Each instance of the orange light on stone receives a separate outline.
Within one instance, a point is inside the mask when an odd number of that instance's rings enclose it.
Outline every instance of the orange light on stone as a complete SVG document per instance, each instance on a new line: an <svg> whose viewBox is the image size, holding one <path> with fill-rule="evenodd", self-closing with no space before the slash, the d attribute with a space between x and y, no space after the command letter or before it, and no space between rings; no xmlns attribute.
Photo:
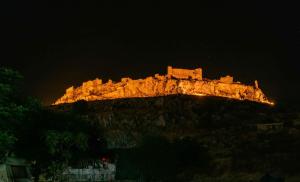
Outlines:
<svg viewBox="0 0 300 182"><path fill-rule="evenodd" d="M90 101L112 99L125 98L148 97L162 96L180 94L184 95L207 96L215 96L241 100L248 100L270 105L274 105L275 103L269 100L258 86L258 81L255 80L254 85L246 85L239 82L234 82L233 77L229 76L222 77L218 80L210 80L202 77L202 69L200 68L194 70L173 68L170 65L167 70L167 75L163 75L155 74L155 76L151 76L144 79L135 80L130 78L122 78L120 82L114 83L111 79L106 83L102 83L102 80L98 78L94 80L85 82L78 88L71 87L67 89L65 94L54 103L53 105L68 103L72 103L81 100Z"/></svg>

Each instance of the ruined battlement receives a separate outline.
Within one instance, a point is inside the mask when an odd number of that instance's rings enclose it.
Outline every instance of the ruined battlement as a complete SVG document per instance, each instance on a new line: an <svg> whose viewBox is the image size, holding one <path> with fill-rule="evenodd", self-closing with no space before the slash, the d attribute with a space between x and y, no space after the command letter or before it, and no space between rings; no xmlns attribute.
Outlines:
<svg viewBox="0 0 300 182"><path fill-rule="evenodd" d="M168 66L167 71L167 76L170 78L185 79L189 79L202 80L202 70L203 69L199 68L192 70L187 69L173 68L172 66Z"/></svg>
<svg viewBox="0 0 300 182"><path fill-rule="evenodd" d="M225 83L229 83L230 84L234 82L233 77L228 75L224 77L221 77L219 80L219 81Z"/></svg>
<svg viewBox="0 0 300 182"><path fill-rule="evenodd" d="M112 99L123 98L146 97L151 97L178 94L204 96L214 96L230 98L233 99L248 100L273 105L274 103L269 100L258 86L258 81L255 80L254 85L248 85L238 82L234 82L233 76L226 76L216 80L202 79L202 69L198 68L193 70L175 68L168 66L166 75L155 74L154 76L150 76L144 79L140 79L122 78L120 82L115 83L110 80L106 83L102 83L102 79L97 79L85 82L78 88L71 87L67 89L65 94L54 103L54 105L66 103L70 103L82 100L90 101Z"/></svg>

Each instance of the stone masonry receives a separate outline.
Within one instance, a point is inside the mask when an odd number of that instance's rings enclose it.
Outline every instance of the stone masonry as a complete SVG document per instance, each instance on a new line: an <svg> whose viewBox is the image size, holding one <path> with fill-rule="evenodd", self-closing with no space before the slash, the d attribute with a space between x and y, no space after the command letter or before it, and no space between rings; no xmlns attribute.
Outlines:
<svg viewBox="0 0 300 182"><path fill-rule="evenodd" d="M155 74L155 76L151 76L144 79L139 79L135 80L130 78L122 78L120 82L115 83L111 80L103 84L101 79L97 79L85 82L78 88L71 87L67 89L65 94L54 103L54 105L66 103L72 103L81 100L91 101L100 100L124 98L145 97L151 97L178 94L204 96L216 96L242 100L248 100L273 105L273 103L269 100L258 86L258 82L256 80L254 85L246 85L239 82L234 82L233 77L229 76L222 77L218 80L202 79L202 69L200 68L192 70L173 68L169 66L167 71L167 75L163 75Z"/></svg>
<svg viewBox="0 0 300 182"><path fill-rule="evenodd" d="M167 74L169 78L186 79L191 79L202 80L202 70L203 69L199 68L192 70L176 68L171 67L173 66L168 66L167 70Z"/></svg>

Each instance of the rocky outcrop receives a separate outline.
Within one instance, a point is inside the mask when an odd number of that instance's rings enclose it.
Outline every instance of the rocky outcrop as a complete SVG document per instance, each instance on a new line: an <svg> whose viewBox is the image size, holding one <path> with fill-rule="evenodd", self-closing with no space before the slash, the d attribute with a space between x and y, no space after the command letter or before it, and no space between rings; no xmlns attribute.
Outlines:
<svg viewBox="0 0 300 182"><path fill-rule="evenodd" d="M102 80L98 79L91 81L84 82L81 86L77 88L71 87L67 89L65 95L58 99L54 104L54 105L66 103L72 103L81 100L90 101L111 99L124 98L149 97L184 94L183 95L214 96L216 96L242 100L247 100L269 104L273 104L273 102L269 101L260 88L258 88L258 84L256 80L254 85L246 85L238 82L234 82L231 76L222 77L218 80L202 79L202 69L199 68L194 70L176 69L168 67L168 75L160 75L156 74L155 76L148 77L144 79L140 79L134 80L130 78L122 78L120 82L115 83L110 80L106 83L102 84Z"/></svg>

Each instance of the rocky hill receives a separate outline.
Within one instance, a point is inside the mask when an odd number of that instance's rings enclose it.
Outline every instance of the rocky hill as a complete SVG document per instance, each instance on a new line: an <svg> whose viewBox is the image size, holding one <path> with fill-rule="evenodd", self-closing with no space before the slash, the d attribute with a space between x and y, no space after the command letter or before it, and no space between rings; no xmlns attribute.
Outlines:
<svg viewBox="0 0 300 182"><path fill-rule="evenodd" d="M114 83L110 80L106 83L102 83L102 80L98 79L91 81L85 82L78 88L71 87L67 89L65 94L53 104L56 105L66 103L72 103L81 100L90 101L111 99L124 98L151 97L182 94L183 95L213 96L223 97L240 100L248 100L272 105L273 104L265 95L259 87L256 80L254 85L246 85L239 82L234 82L233 77L229 76L222 77L217 80L211 80L202 78L202 69L200 68L192 70L173 68L169 66L167 75L157 75L148 77L144 79L139 79L135 80L130 78L122 78L120 82Z"/></svg>
<svg viewBox="0 0 300 182"><path fill-rule="evenodd" d="M71 111L85 116L90 122L94 122L103 128L108 144L109 148L132 147L136 145L143 136L148 135L162 135L172 140L174 138L180 138L189 136L198 138L200 136L205 135L217 128L227 128L244 127L250 130L256 130L256 124L261 123L276 123L281 122L280 113L275 112L274 106L271 106L248 101L242 101L216 97L208 97L181 95L171 95L167 96L144 98L135 98L107 100L88 102L82 101L75 103L52 106L54 109L62 111Z"/></svg>

